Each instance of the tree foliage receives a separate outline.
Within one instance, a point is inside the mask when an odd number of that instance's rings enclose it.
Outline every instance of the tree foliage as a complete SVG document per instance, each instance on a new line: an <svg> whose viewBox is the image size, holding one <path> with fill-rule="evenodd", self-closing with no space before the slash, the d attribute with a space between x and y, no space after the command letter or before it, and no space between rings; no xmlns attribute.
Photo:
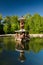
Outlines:
<svg viewBox="0 0 43 65"><path fill-rule="evenodd" d="M28 33L33 33L31 34L35 33L33 34L38 33L43 33L43 16L41 16L37 13L33 15L29 14L27 14L23 16L25 19L25 27L24 28L30 32ZM17 30L20 29L19 23L18 20L18 16L7 16L4 18L2 18L2 14L1 16L0 14L0 29L2 32L1 27L1 23L2 19L3 19L3 29L5 33L14 33L16 29Z"/></svg>
<svg viewBox="0 0 43 65"><path fill-rule="evenodd" d="M3 32L3 26L1 22L2 20L2 15L0 13L0 34L4 33Z"/></svg>
<svg viewBox="0 0 43 65"><path fill-rule="evenodd" d="M33 16L30 16L30 17L27 15L27 18L26 18L26 26L24 26L28 28L28 30L30 33L43 33L43 29L42 29L43 28L43 17L41 17L39 14L36 13L36 14L34 14ZM29 17L29 18L28 18ZM29 27L29 28L28 28Z"/></svg>

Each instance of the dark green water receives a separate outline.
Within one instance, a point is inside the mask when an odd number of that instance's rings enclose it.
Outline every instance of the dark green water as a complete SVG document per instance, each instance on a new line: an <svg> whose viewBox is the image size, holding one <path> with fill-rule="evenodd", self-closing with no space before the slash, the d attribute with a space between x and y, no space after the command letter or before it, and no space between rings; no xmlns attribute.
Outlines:
<svg viewBox="0 0 43 65"><path fill-rule="evenodd" d="M43 38L34 38L30 39L30 40L27 47L24 48L26 48L24 52L24 56L21 58L25 58L25 60L26 61L22 62L19 60L20 56L20 52L19 51L15 51L15 47L16 45L15 41L13 37L0 37L0 65L43 65ZM28 51L27 49L28 46Z"/></svg>

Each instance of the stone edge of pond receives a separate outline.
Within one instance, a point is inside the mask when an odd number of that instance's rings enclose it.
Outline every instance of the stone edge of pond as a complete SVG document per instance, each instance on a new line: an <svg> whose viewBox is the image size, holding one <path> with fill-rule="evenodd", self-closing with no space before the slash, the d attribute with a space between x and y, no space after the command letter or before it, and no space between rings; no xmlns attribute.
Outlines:
<svg viewBox="0 0 43 65"><path fill-rule="evenodd" d="M34 37L38 37L43 38L43 34L29 34L30 38ZM15 37L15 34L2 34L4 35L0 35L0 37L4 37L13 36Z"/></svg>

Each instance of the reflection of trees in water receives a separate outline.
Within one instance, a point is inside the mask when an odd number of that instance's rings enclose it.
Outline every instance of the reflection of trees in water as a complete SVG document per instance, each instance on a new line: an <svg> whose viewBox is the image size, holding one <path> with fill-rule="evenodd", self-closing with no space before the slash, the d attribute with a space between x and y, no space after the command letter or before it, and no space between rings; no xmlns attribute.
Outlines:
<svg viewBox="0 0 43 65"><path fill-rule="evenodd" d="M2 47L4 51L4 49L7 50L15 50L15 43L14 38L10 37L3 37L3 46Z"/></svg>
<svg viewBox="0 0 43 65"><path fill-rule="evenodd" d="M32 38L31 40L30 38L29 44L27 41L24 45L24 50L33 50L35 52L39 52L42 48L43 50L43 38ZM15 44L16 46L14 38L10 37L1 37L0 40L0 49L11 50L15 50Z"/></svg>
<svg viewBox="0 0 43 65"><path fill-rule="evenodd" d="M29 45L30 50L32 50L37 53L38 52L42 49L43 49L43 38L32 38Z"/></svg>
<svg viewBox="0 0 43 65"><path fill-rule="evenodd" d="M19 59L21 62L24 62L26 58L25 55L24 51L22 49L22 52L20 52Z"/></svg>
<svg viewBox="0 0 43 65"><path fill-rule="evenodd" d="M29 50L29 41L27 41L24 39L22 39L21 42L16 42L16 49L21 50Z"/></svg>
<svg viewBox="0 0 43 65"><path fill-rule="evenodd" d="M0 51L4 50L3 49L3 39L4 38L0 37Z"/></svg>

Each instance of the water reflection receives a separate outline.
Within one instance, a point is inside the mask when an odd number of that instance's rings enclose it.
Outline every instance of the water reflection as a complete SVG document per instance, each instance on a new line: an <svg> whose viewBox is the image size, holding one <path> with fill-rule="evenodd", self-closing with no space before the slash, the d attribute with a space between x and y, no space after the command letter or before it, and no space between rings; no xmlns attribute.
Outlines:
<svg viewBox="0 0 43 65"><path fill-rule="evenodd" d="M26 59L24 50L29 50L29 46L28 42L23 42L22 40L22 44L18 45L16 43L14 39L15 38L7 37L3 37L2 41L0 43L0 51L2 48L4 52L4 50L11 51L9 50L15 51L13 50L19 51L19 55L18 59L22 62L24 62ZM26 44L24 44L24 43L25 43ZM24 49L23 47L24 46Z"/></svg>
<svg viewBox="0 0 43 65"><path fill-rule="evenodd" d="M0 60L1 62L0 65L17 65L18 64L18 65L43 65L43 51L41 51L43 49L43 38L38 38L36 39L36 38L34 38L30 40L29 43L26 42L24 46L24 49L21 48L21 46L18 46L18 48L16 49L16 44L15 41L13 37L2 37L0 38ZM21 64L20 62L23 62L24 64ZM26 52L28 50L28 53ZM16 53L15 50L16 50ZM30 52L29 51L30 51ZM41 51L41 52L40 51ZM7 63L8 63L8 64ZM25 64L26 63L26 64ZM35 64L36 63L36 64Z"/></svg>
<svg viewBox="0 0 43 65"><path fill-rule="evenodd" d="M17 52L18 50L20 54L19 59L21 62L24 62L26 59L24 50L29 50L29 40L27 40L24 38L22 38L20 42L20 39L16 41L16 47L15 47Z"/></svg>
<svg viewBox="0 0 43 65"><path fill-rule="evenodd" d="M13 37L2 37L1 40L0 40L1 42L0 42L0 49L3 49L3 50L15 50L15 41ZM3 39L2 39L3 38ZM2 41L1 41L2 40Z"/></svg>
<svg viewBox="0 0 43 65"><path fill-rule="evenodd" d="M31 39L30 39L29 43L26 42L24 46L24 50L29 50L27 51L31 50L35 52L36 53L40 51L42 48L43 50L43 38L33 38ZM15 50L16 44L14 38L15 37L0 37L0 52L2 48L2 50L11 50L13 50L11 51ZM19 46L18 46L19 48L21 47Z"/></svg>
<svg viewBox="0 0 43 65"><path fill-rule="evenodd" d="M24 51L23 50L21 51L20 52L19 60L22 62L24 62L26 59Z"/></svg>
<svg viewBox="0 0 43 65"><path fill-rule="evenodd" d="M19 52L15 51L4 51L1 53L0 54L0 65L43 65L43 50L39 51L41 52L35 54L33 51L30 51L28 54L28 51L25 51L25 55L26 59L24 62L20 62L18 58L19 56Z"/></svg>

